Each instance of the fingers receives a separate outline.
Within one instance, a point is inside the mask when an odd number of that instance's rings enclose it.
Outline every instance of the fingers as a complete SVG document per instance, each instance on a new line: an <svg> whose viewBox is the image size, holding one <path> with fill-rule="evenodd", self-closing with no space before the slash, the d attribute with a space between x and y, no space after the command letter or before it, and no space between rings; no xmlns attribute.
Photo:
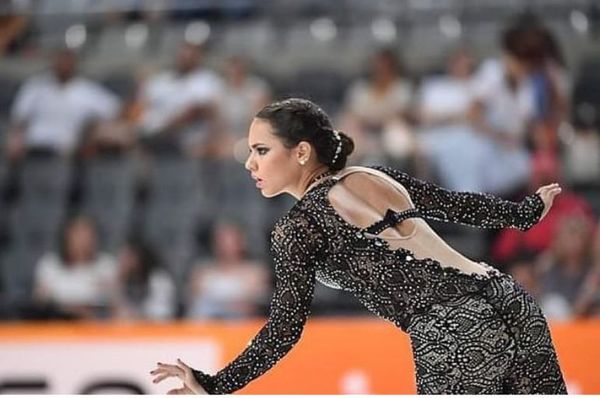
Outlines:
<svg viewBox="0 0 600 398"><path fill-rule="evenodd" d="M164 364L159 362L158 364L158 368L151 371L150 374L158 377L153 380L153 383L158 383L165 379L169 377L177 377L181 379L184 379L187 372L183 369L175 365Z"/></svg>
<svg viewBox="0 0 600 398"><path fill-rule="evenodd" d="M167 395L181 395L190 394L190 392L184 387L182 388L168 390Z"/></svg>
<svg viewBox="0 0 600 398"><path fill-rule="evenodd" d="M177 362L179 364L180 368L182 368L186 374L191 373L192 370L191 367L186 364L180 359L178 357Z"/></svg>
<svg viewBox="0 0 600 398"><path fill-rule="evenodd" d="M557 184L549 184L551 185L544 186L539 189L535 192L544 198L552 198L562 192L562 188Z"/></svg>
<svg viewBox="0 0 600 398"><path fill-rule="evenodd" d="M175 377L175 375L170 374L166 373L162 373L157 377L154 380L153 378L153 383L158 383L167 378L171 377Z"/></svg>

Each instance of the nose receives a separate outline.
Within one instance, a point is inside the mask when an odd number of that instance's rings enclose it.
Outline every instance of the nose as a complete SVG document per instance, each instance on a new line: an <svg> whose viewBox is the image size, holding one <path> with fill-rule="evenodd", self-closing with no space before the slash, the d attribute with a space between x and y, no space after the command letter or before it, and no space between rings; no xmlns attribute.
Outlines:
<svg viewBox="0 0 600 398"><path fill-rule="evenodd" d="M254 165L255 167L255 163L252 159L252 155L249 155L245 163L245 168L250 171L253 171Z"/></svg>

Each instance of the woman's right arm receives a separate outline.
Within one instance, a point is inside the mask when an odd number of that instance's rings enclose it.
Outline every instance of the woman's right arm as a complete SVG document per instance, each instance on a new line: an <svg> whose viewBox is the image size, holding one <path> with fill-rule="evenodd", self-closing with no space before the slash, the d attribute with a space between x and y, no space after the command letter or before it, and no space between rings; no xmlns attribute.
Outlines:
<svg viewBox="0 0 600 398"><path fill-rule="evenodd" d="M251 341L245 350L232 362L213 376L194 369L195 378L209 394L228 394L242 388L251 381L266 372L290 351L300 338L309 314L309 306L312 300L315 281L313 263L322 246L322 236L305 217L287 217L277 224L271 236L272 251L275 257L275 269L276 285L270 307L269 317L266 324Z"/></svg>

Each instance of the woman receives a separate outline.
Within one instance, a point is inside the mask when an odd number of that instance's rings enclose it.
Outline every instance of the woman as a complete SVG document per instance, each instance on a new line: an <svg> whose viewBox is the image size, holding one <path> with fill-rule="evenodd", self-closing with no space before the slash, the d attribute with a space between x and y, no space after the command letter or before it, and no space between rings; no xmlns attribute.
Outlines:
<svg viewBox="0 0 600 398"><path fill-rule="evenodd" d="M511 226L527 230L547 213L560 189L556 184L546 186L517 204L485 194L448 191L390 168L377 166L344 168L347 157L353 150L353 143L347 136L334 130L328 117L319 107L307 100L289 99L268 105L255 116L249 131L250 155L246 164L263 196L272 197L285 191L299 200L277 223L271 236L275 265L276 286L267 323L240 356L214 376L192 369L179 360L177 365L160 364L153 372L156 382L174 376L183 380L184 387L170 392L232 393L265 372L287 353L299 339L308 315L315 279L332 287L352 292L367 308L396 325L410 335L416 366L418 393L565 393L566 389L546 321L537 304L512 278L487 265L469 260L449 247L425 222L427 218L491 228Z"/></svg>
<svg viewBox="0 0 600 398"><path fill-rule="evenodd" d="M109 316L110 299L115 287L117 266L116 261L113 256L102 252L98 249L98 239L96 226L90 218L78 214L68 219L63 226L59 234L59 253L50 252L42 257L36 267L35 276L34 298L38 304L48 306L49 316L55 316L63 318L79 318L83 319L104 318Z"/></svg>

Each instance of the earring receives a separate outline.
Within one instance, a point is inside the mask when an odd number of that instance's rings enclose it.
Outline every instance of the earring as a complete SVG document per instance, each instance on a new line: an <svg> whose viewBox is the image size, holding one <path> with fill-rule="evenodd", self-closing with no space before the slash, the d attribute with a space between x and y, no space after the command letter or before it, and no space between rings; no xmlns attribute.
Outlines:
<svg viewBox="0 0 600 398"><path fill-rule="evenodd" d="M301 165L305 165L306 164L306 160L304 159L300 160L299 162Z"/></svg>

